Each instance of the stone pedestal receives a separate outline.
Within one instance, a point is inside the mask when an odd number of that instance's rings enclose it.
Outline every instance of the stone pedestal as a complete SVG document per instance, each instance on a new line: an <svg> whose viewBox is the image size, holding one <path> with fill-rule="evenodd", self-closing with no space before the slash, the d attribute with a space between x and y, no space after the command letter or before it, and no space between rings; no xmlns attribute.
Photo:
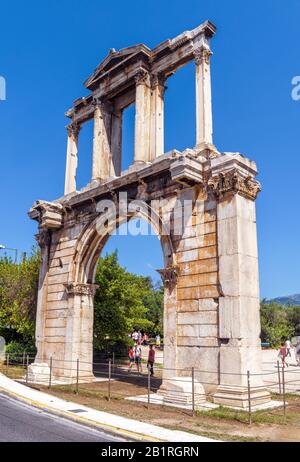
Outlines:
<svg viewBox="0 0 300 462"><path fill-rule="evenodd" d="M220 385L214 395L214 403L232 407L236 408L249 409L249 402L248 387L241 387ZM251 404L251 408L254 408L256 406L260 406L266 403L270 402L270 393L264 388L256 387L252 387L250 394Z"/></svg>
<svg viewBox="0 0 300 462"><path fill-rule="evenodd" d="M163 396L163 402L170 404L174 404L174 406L192 406L193 400L193 388L192 379L189 377L173 377L173 378L165 380L163 385L159 388L158 394ZM194 401L195 407L199 406L206 402L206 398L204 389L201 383L197 381L194 381Z"/></svg>
<svg viewBox="0 0 300 462"><path fill-rule="evenodd" d="M48 364L46 363L34 363L28 366L28 372L27 379L28 377L28 382L33 383L48 385L50 380L50 368Z"/></svg>
<svg viewBox="0 0 300 462"><path fill-rule="evenodd" d="M37 363L32 364L28 366L28 373L27 378L29 383L32 383L45 385L49 385L50 381L50 367L48 363ZM53 368L51 375L51 385L66 384L75 384L77 381L77 375L76 370L69 370L61 371L60 368ZM89 383L95 381L95 376L89 371L82 371L81 369L78 379L78 383Z"/></svg>

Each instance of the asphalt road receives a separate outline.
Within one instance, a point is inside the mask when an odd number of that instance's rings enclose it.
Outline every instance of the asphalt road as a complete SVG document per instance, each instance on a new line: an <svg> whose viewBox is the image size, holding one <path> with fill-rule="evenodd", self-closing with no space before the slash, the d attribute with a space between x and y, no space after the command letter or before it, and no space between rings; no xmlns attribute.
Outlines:
<svg viewBox="0 0 300 462"><path fill-rule="evenodd" d="M0 393L0 442L119 442L125 440L108 434L103 431L91 428L45 412L7 397Z"/></svg>

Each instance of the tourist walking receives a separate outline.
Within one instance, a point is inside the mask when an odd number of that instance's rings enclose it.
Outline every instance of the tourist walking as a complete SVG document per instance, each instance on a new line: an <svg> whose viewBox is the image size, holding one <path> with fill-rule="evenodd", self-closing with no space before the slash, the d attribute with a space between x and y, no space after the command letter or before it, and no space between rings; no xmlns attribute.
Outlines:
<svg viewBox="0 0 300 462"><path fill-rule="evenodd" d="M136 367L138 372L141 373L142 371L142 351L141 347L137 342L134 347L134 355Z"/></svg>
<svg viewBox="0 0 300 462"><path fill-rule="evenodd" d="M138 343L141 344L142 340L142 334L140 330L138 332Z"/></svg>
<svg viewBox="0 0 300 462"><path fill-rule="evenodd" d="M161 338L159 334L157 334L155 338L156 342L156 347L159 348L160 348L161 342Z"/></svg>
<svg viewBox="0 0 300 462"><path fill-rule="evenodd" d="M291 344L290 340L286 340L285 345L287 352L287 356L291 357Z"/></svg>
<svg viewBox="0 0 300 462"><path fill-rule="evenodd" d="M282 367L288 366L288 363L286 361L287 354L287 350L285 344L282 344L279 350L278 358L279 357L281 359L282 363Z"/></svg>
<svg viewBox="0 0 300 462"><path fill-rule="evenodd" d="M155 349L154 349L152 344L150 344L149 347L148 359L147 366L150 372L150 375L152 376L154 375L154 371L155 353Z"/></svg>
<svg viewBox="0 0 300 462"><path fill-rule="evenodd" d="M130 347L129 350L129 354L128 352L129 358L129 367L128 372L130 372L133 366L135 358L134 351L133 347Z"/></svg>

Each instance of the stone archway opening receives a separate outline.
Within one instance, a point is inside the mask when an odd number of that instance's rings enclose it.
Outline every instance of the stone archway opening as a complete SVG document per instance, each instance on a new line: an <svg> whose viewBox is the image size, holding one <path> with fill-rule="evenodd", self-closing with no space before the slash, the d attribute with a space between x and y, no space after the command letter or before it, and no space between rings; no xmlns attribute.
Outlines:
<svg viewBox="0 0 300 462"><path fill-rule="evenodd" d="M101 375L102 368L106 370L105 362L110 358L117 365L123 381L127 378L128 358L128 346L135 343L129 337L135 330L139 330L143 333L147 334L151 343L155 343L155 337L158 331L163 338L163 320L164 302L162 293L164 289L160 274L155 270L164 268L163 253L159 238L150 224L143 219L132 218L127 222L122 224L107 240L102 250L100 258L96 264L101 276L96 271L94 283L99 284L99 277L102 282L95 295L94 302L94 366L93 371L95 376ZM150 303L150 312L158 317L149 317L149 313L133 314L134 310L129 305L130 295L124 292L125 302L117 289L114 296L112 296L109 290L111 283L114 287L119 286L121 279L121 274L124 280L131 280L140 294L138 301L134 292L132 296L133 303L142 303L146 310ZM125 333L124 329L114 331L112 327L119 323L123 325L123 316L124 312L129 313L130 327ZM159 347L156 351L156 361L162 368L163 362L163 349ZM155 314L153 305L151 310L151 303L152 297L161 301L161 309ZM115 275L107 268L110 261L113 269L117 264L124 268L124 273L116 271ZM142 345L142 358L147 361L149 346L149 342ZM115 298L117 305L112 304L107 308L106 297ZM103 317L101 317L100 305L104 307ZM102 289L106 294L108 289L108 295L101 297ZM145 293L142 295L141 284L144 285ZM132 371L137 371L134 363ZM113 255L117 250L117 258ZM143 365L143 373L147 369ZM103 279L107 282L103 286Z"/></svg>

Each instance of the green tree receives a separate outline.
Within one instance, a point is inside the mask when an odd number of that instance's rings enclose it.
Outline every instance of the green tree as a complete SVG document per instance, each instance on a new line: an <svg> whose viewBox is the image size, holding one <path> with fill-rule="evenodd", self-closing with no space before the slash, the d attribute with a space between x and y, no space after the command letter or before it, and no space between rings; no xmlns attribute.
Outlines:
<svg viewBox="0 0 300 462"><path fill-rule="evenodd" d="M21 263L17 264L10 259L4 258L0 259L0 335L4 337L7 343L13 341L19 342L25 344L33 344L34 340L36 309L38 285L38 278L40 262L40 254L34 249L28 259L24 258Z"/></svg>
<svg viewBox="0 0 300 462"><path fill-rule="evenodd" d="M288 321L291 326L293 326L294 330L294 334L299 336L300 334L300 306L288 306L286 307L287 317Z"/></svg>
<svg viewBox="0 0 300 462"><path fill-rule="evenodd" d="M275 303L266 303L264 300L261 304L261 338L263 342L269 342L271 347L277 348L283 342L292 336L295 332L295 328L290 322L288 318L287 307L279 305Z"/></svg>
<svg viewBox="0 0 300 462"><path fill-rule="evenodd" d="M147 309L143 301L151 289L151 280L146 277L136 275L129 272L119 264L117 251L100 259L97 267L95 281L99 286L96 292L94 303L94 345L96 349L101 349L118 342L129 343L129 335L135 328L147 331L153 328L153 322L146 318Z"/></svg>
<svg viewBox="0 0 300 462"><path fill-rule="evenodd" d="M154 335L158 333L163 336L163 322L164 300L164 287L159 283L154 284L151 280L151 285L150 289L144 297L143 300L144 304L147 309L146 317L154 323L154 328L148 333Z"/></svg>

